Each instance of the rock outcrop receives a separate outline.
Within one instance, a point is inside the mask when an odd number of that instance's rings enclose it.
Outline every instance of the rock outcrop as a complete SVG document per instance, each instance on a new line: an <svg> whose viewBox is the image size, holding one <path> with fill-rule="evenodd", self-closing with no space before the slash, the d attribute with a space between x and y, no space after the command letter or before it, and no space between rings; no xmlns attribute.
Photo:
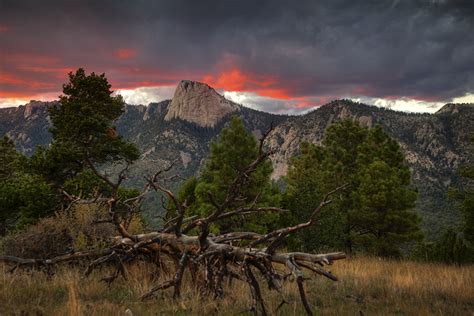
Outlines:
<svg viewBox="0 0 474 316"><path fill-rule="evenodd" d="M33 100L23 106L0 109L0 137L7 135L14 141L18 149L24 153L30 155L33 153L36 146L48 144L51 140L51 136L49 132L50 123L47 108L56 102L45 102Z"/></svg>
<svg viewBox="0 0 474 316"><path fill-rule="evenodd" d="M183 80L178 85L164 120L168 121L177 118L194 123L202 127L213 127L226 116L231 113L240 110L240 106L226 99L206 84L187 80Z"/></svg>
<svg viewBox="0 0 474 316"><path fill-rule="evenodd" d="M25 119L34 119L38 117L41 113L42 112L44 112L48 105L47 103L40 101L32 100L27 104L25 105L24 116Z"/></svg>

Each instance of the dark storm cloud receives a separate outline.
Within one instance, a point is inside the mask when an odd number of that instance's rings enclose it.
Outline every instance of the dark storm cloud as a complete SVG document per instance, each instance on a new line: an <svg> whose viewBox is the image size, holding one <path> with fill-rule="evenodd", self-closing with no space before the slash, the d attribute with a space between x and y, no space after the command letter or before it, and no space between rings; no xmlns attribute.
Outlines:
<svg viewBox="0 0 474 316"><path fill-rule="evenodd" d="M387 98L405 97L444 101L474 91L474 5L472 1L423 0L375 1L334 0L330 1L133 1L44 1L0 0L1 79L2 93L9 94L56 91L52 88L64 81L67 70L82 66L91 71L106 72L114 86L125 88L173 84L180 79L208 80L222 89L255 92L261 95L279 98L330 97L353 95Z"/></svg>

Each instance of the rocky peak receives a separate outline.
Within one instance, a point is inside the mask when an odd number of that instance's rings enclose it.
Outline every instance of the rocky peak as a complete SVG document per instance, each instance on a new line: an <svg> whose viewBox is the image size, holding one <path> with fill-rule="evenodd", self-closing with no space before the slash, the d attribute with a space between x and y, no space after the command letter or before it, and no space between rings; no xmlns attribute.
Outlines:
<svg viewBox="0 0 474 316"><path fill-rule="evenodd" d="M168 121L172 119L177 118L191 122L203 127L213 127L224 117L230 113L240 110L240 106L226 99L205 83L196 82L187 80L182 80L177 87L165 118Z"/></svg>
<svg viewBox="0 0 474 316"><path fill-rule="evenodd" d="M448 103L439 109L435 114L454 114L458 113L464 108L474 108L474 104L462 103Z"/></svg>
<svg viewBox="0 0 474 316"><path fill-rule="evenodd" d="M46 110L48 103L46 102L31 100L30 102L25 105L24 116L24 118L28 119L29 118L34 116L38 114L38 112Z"/></svg>
<svg viewBox="0 0 474 316"><path fill-rule="evenodd" d="M335 121L341 120L348 119L358 120L361 124L368 127L372 127L374 123L373 118L370 113L377 109L375 106L370 106L349 100L341 99L343 100L334 100L329 103L322 106L317 110L313 111L313 115L320 115L321 112L325 111L330 113L327 123L327 127Z"/></svg>
<svg viewBox="0 0 474 316"><path fill-rule="evenodd" d="M146 107L145 112L143 116L143 120L146 121L152 118L157 117L164 111L165 111L169 103L169 100L165 101L164 101L157 103L151 103Z"/></svg>

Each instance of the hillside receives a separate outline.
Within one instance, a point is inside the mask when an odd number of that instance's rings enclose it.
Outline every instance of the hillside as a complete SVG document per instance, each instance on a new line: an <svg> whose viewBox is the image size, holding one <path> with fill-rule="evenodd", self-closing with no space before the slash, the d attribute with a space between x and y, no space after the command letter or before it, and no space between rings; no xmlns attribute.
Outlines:
<svg viewBox="0 0 474 316"><path fill-rule="evenodd" d="M124 113L117 123L118 132L139 146L142 156L132 169L132 178L128 180L130 186L142 186L144 175L149 174L167 162L179 158L180 162L177 169L184 178L196 174L208 152L209 143L229 120L232 115L239 115L244 119L246 127L257 136L273 123L275 128L270 137L270 146L277 150L272 159L274 166L274 178L278 179L285 174L287 159L298 152L299 144L304 140L316 143L320 142L326 129L332 122L346 118L354 118L369 126L379 124L398 141L406 154L408 162L413 172L413 182L419 191L418 210L423 218L423 224L430 237L436 234L441 228L456 222L457 214L446 196L447 188L457 182L455 170L461 164L474 159L468 155L468 137L474 133L474 105L448 104L435 114L421 114L398 112L344 100L334 101L302 116L281 116L253 110L234 103L224 98L208 85L184 80L179 84L173 99L144 106L127 105ZM28 155L32 154L36 146L49 144L51 137L48 132L50 124L46 108L54 103L32 101L26 105L15 108L0 109L0 135L7 134L15 141L18 149Z"/></svg>
<svg viewBox="0 0 474 316"><path fill-rule="evenodd" d="M302 140L318 143L322 140L326 128L335 121L347 118L353 118L370 127L376 124L380 124L388 134L399 142L405 154L413 175L413 182L419 192L417 207L423 219L423 225L432 237L441 227L456 223L457 214L452 203L446 196L449 186L455 185L458 179L455 171L459 165L474 159L469 153L468 149L470 145L469 138L474 132L474 105L447 104L435 114L420 114L399 112L344 100L331 102L308 114L300 117L295 117L277 126L271 141L272 146L278 147L278 152L273 158L276 178L286 173L288 159L298 151L298 147Z"/></svg>

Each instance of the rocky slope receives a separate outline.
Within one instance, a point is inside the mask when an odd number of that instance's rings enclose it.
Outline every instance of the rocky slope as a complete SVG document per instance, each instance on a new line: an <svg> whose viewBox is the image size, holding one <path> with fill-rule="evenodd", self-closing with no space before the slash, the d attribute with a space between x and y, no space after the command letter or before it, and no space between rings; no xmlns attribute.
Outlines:
<svg viewBox="0 0 474 316"><path fill-rule="evenodd" d="M51 139L51 135L49 133L50 121L47 112L47 107L54 102L29 101L31 102L27 104L19 107L6 108L0 109L0 136L7 135L13 139L18 149L27 155L31 155L37 145L45 145L49 143Z"/></svg>
<svg viewBox="0 0 474 316"><path fill-rule="evenodd" d="M459 165L474 159L468 154L469 136L474 134L474 105L448 104L435 114L420 114L397 112L344 100L331 102L304 116L281 116L253 110L228 101L207 85L183 80L178 86L173 99L144 106L126 106L125 112L117 122L118 132L138 145L142 153L141 159L134 165L129 185L141 186L144 175L150 174L165 163L176 158L180 159L179 171L184 178L196 174L208 152L209 143L227 123L232 115L238 115L243 118L247 128L257 136L273 122L275 128L269 140L270 146L276 149L276 154L272 158L275 170L273 175L276 180L286 173L288 158L298 153L299 145L303 140L320 143L326 129L332 122L346 118L353 118L369 126L379 124L399 142L406 154L407 160L413 172L413 181L419 192L418 210L423 217L424 225L432 237L441 227L456 222L457 214L446 196L447 188L457 181L455 170ZM37 145L47 145L51 139L48 130L50 124L47 113L48 103L33 101L26 105L15 108L0 109L0 135L7 134L14 140L19 150L31 155Z"/></svg>
<svg viewBox="0 0 474 316"><path fill-rule="evenodd" d="M271 145L278 149L277 154L273 156L274 172L274 177L278 178L286 173L288 158L298 152L299 144L303 141L318 143L322 140L326 128L335 121L347 118L353 118L368 126L380 124L388 134L399 142L406 156L407 161L412 171L413 181L419 193L417 208L423 218L423 224L429 231L430 236L436 234L441 227L455 223L458 216L453 204L446 196L449 186L455 185L458 179L455 171L459 165L474 160L468 149L471 145L469 139L474 133L474 105L448 104L434 114L421 114L398 112L393 111L348 101L334 101L306 115L293 118L277 126L270 140Z"/></svg>

